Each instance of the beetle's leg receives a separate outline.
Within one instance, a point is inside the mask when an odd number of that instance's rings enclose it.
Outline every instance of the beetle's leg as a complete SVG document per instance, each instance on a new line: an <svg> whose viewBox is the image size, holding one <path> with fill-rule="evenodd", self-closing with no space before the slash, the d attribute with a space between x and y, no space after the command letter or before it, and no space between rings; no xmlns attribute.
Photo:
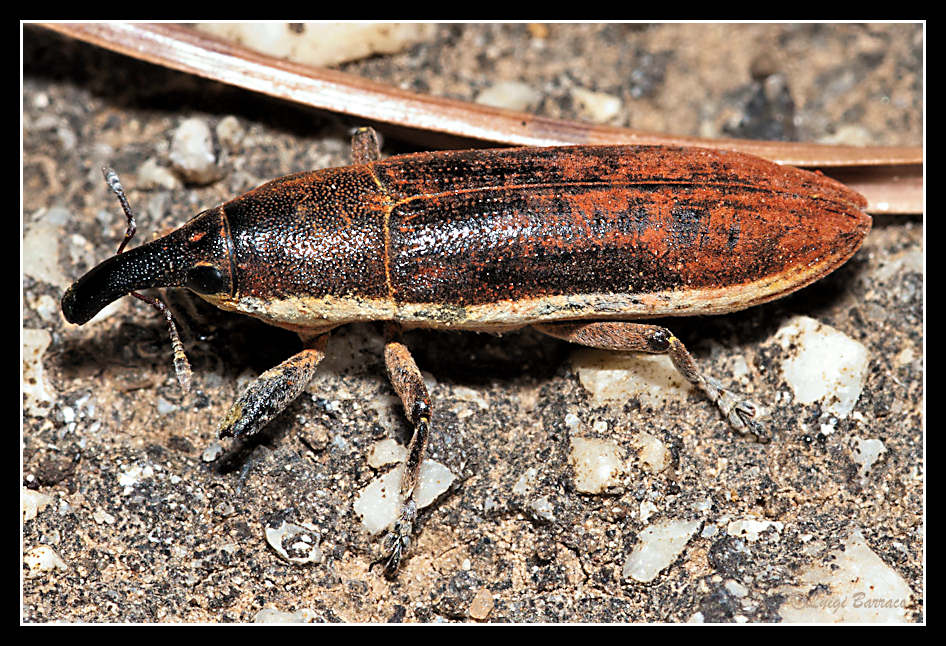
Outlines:
<svg viewBox="0 0 946 646"><path fill-rule="evenodd" d="M381 158L379 138L375 130L370 127L361 127L356 130L352 138L352 158L353 164L361 164L379 160Z"/></svg>
<svg viewBox="0 0 946 646"><path fill-rule="evenodd" d="M403 404L405 412L415 428L408 449L408 455L400 486L400 497L403 501L401 511L390 532L385 536L384 545L386 554L385 575L390 578L395 574L403 554L409 545L417 510L414 496L420 470L429 436L431 411L429 394L420 371L408 349L400 340L400 326L388 322L386 329L385 361L389 378Z"/></svg>
<svg viewBox="0 0 946 646"><path fill-rule="evenodd" d="M314 375L317 366L324 356L328 333L324 333L310 340L305 349L260 375L233 404L220 426L218 433L219 437L249 437L260 431L270 420L284 410L306 387Z"/></svg>
<svg viewBox="0 0 946 646"><path fill-rule="evenodd" d="M761 407L737 393L724 388L719 382L700 373L695 362L681 341L664 327L630 322L612 321L596 322L572 322L534 325L536 329L546 334L578 344L607 350L668 354L677 370L692 384L708 396L718 407L732 428L742 434L753 434L759 441L766 442L770 439L766 428L756 419L760 414Z"/></svg>

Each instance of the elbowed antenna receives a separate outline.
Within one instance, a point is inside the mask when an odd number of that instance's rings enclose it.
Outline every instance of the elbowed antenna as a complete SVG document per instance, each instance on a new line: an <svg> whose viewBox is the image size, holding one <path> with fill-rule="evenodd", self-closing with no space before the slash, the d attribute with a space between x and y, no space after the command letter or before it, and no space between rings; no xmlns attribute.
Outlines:
<svg viewBox="0 0 946 646"><path fill-rule="evenodd" d="M177 285L173 270L174 264L167 252L175 246L166 244L174 234L124 253L124 248L136 232L135 219L117 175L111 168L102 168L107 183L119 200L128 222L125 235L117 250L116 255L99 264L70 286L61 299L61 308L66 319L72 324L85 324L107 305L121 297L129 294L150 304L162 313L168 323L174 357L174 365L179 384L185 393L190 391L191 370L175 324L169 310L160 300L143 296L135 290L144 288Z"/></svg>

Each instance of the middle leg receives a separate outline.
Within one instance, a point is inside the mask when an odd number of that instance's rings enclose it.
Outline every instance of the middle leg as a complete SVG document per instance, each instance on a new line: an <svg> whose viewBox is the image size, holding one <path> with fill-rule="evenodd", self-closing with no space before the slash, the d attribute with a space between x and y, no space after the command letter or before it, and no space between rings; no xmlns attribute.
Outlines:
<svg viewBox="0 0 946 646"><path fill-rule="evenodd" d="M414 429L408 448L408 456L400 485L401 511L390 532L385 536L384 543L386 554L385 575L390 578L395 574L403 554L409 546L417 511L415 492L429 436L431 411L429 394L420 371L406 346L401 340L400 326L394 323L388 323L385 328L386 342L384 355L389 378L403 405L406 414Z"/></svg>

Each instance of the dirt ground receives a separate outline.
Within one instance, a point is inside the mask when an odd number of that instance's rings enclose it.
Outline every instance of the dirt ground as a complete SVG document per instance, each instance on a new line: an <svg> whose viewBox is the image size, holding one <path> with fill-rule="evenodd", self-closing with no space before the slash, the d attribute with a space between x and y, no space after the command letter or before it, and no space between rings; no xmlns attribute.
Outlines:
<svg viewBox="0 0 946 646"><path fill-rule="evenodd" d="M878 216L865 245L848 264L824 280L782 300L724 317L675 319L671 326L706 371L774 406L769 421L776 438L767 446L734 435L711 405L695 395L657 407L634 401L595 404L578 380L568 344L529 331L501 336L415 331L405 337L431 386L435 409L429 454L459 476L449 492L420 514L417 536L398 578L391 583L370 567L381 546L361 528L351 501L377 473L367 463L368 448L386 437L405 442L409 428L384 374L380 325L354 325L336 331L311 387L250 446L223 445L214 461L215 426L248 380L300 349L295 335L214 308L182 290L168 292L193 369L193 392L182 396L174 378L165 323L148 306L128 297L101 321L81 327L66 324L57 305L68 283L114 252L125 223L98 170L105 163L117 169L140 216L138 243L275 176L349 163L348 132L357 123L149 65L27 26L23 35L23 228L28 232L55 222L62 230L41 280L33 270L23 274L23 331L39 342L49 401L22 414L22 486L49 499L23 527L23 552L45 544L61 558L62 568L22 579L22 622L249 622L266 607L320 622L778 622L786 588L859 529L872 551L911 587L905 620L925 622L923 216ZM499 81L519 81L537 92L534 111L552 117L583 118L576 87L619 98L613 123L675 134L913 145L922 143L922 27L918 25L795 25L449 24L404 52L341 65L340 69L413 90L469 100ZM775 331L795 314L815 318L867 346L870 367L853 416L834 421L816 404L799 404L787 396ZM747 518L783 523L755 540L699 530L671 565L647 585L622 577L622 567L646 523L638 511L646 500L657 510L653 517L698 519L704 528ZM655 474L633 461L620 487L604 496L578 493L569 461L570 437L603 437L625 448L642 428L670 447L671 467ZM215 143L221 177L205 185L142 188L136 178L147 159L166 167L170 139L182 120L197 117L215 128L227 117L238 135ZM315 526L322 557L302 566L285 561L267 544L264 530L284 521ZM864 476L855 460L853 437L880 439L887 450ZM419 144L387 137L384 155L416 150Z"/></svg>

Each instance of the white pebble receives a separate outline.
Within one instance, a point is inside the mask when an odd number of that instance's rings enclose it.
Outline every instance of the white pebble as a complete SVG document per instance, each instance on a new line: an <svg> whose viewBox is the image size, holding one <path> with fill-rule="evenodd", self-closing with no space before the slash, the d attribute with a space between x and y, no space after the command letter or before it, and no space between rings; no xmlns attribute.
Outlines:
<svg viewBox="0 0 946 646"><path fill-rule="evenodd" d="M387 439L377 442L369 448L367 462L373 469L378 469L389 464L405 461L408 454L407 448L392 439Z"/></svg>
<svg viewBox="0 0 946 646"><path fill-rule="evenodd" d="M169 401L164 398L159 396L156 403L156 410L158 414L163 416L171 413L177 410L177 406L173 403Z"/></svg>
<svg viewBox="0 0 946 646"><path fill-rule="evenodd" d="M700 534L701 538L711 538L718 533L718 527L713 524L706 524Z"/></svg>
<svg viewBox="0 0 946 646"><path fill-rule="evenodd" d="M490 406L489 403L480 390L477 390L463 386L454 386L452 393L456 399L468 402L474 403L482 410L488 410Z"/></svg>
<svg viewBox="0 0 946 646"><path fill-rule="evenodd" d="M580 112L584 118L595 123L604 123L610 121L620 114L623 104L620 98L610 94L592 91L582 88L574 88L571 93L573 98L577 104Z"/></svg>
<svg viewBox="0 0 946 646"><path fill-rule="evenodd" d="M59 244L63 237L63 231L61 226L43 219L30 225L25 231L22 242L22 250L23 272L38 281L47 283L56 287L67 285L69 281L61 270L59 263Z"/></svg>
<svg viewBox="0 0 946 646"><path fill-rule="evenodd" d="M242 142L244 136L244 132L238 119L232 115L228 115L219 121L215 130L217 137L221 144L232 150L237 150Z"/></svg>
<svg viewBox="0 0 946 646"><path fill-rule="evenodd" d="M21 385L24 398L23 411L28 415L39 417L45 417L56 398L55 391L47 380L42 359L45 352L53 339L48 331L39 329L23 329L21 333L22 343L22 374Z"/></svg>
<svg viewBox="0 0 946 646"><path fill-rule="evenodd" d="M404 501L400 495L400 483L405 467L403 463L390 471L372 480L357 496L353 506L363 525L369 533L374 534L383 530L396 521ZM425 460L421 465L419 478L415 493L415 499L418 510L428 506L449 488L457 477L443 465L433 460Z"/></svg>
<svg viewBox="0 0 946 646"><path fill-rule="evenodd" d="M576 490L583 493L590 493L595 494L619 487L621 483L620 479L624 472L624 465L620 455L620 449L616 443L608 440L582 438L572 437L571 442L571 451L569 460L574 470Z"/></svg>
<svg viewBox="0 0 946 646"><path fill-rule="evenodd" d="M174 190L181 187L181 182L178 177L167 168L159 165L156 159L152 157L148 159L138 168L137 175L137 187L145 190L152 189L161 188L169 190Z"/></svg>
<svg viewBox="0 0 946 646"><path fill-rule="evenodd" d="M810 318L801 316L790 319L774 336L791 355L782 361L782 371L793 392L797 402L804 404L820 401L824 411L843 419L851 412L865 384L868 364L867 350L862 344L833 328Z"/></svg>
<svg viewBox="0 0 946 646"><path fill-rule="evenodd" d="M53 499L47 495L21 486L21 503L24 523L29 521L36 517Z"/></svg>
<svg viewBox="0 0 946 646"><path fill-rule="evenodd" d="M631 444L638 449L640 459L653 473L658 473L666 469L670 464L671 460L671 456L670 452L664 443L659 439L647 433L641 432L632 440Z"/></svg>
<svg viewBox="0 0 946 646"><path fill-rule="evenodd" d="M776 533L773 535L777 540L778 534L784 527L784 523L779 521L763 521L752 519L741 519L730 522L727 526L727 533L734 537L744 538L750 542L755 542L761 534L765 532L770 528L774 528Z"/></svg>
<svg viewBox="0 0 946 646"><path fill-rule="evenodd" d="M215 164L216 159L214 154L211 131L207 123L202 119L192 118L184 121L179 125L173 136L169 153L170 160L175 169L186 181L199 184L205 184L216 180L220 174Z"/></svg>
<svg viewBox="0 0 946 646"><path fill-rule="evenodd" d="M484 105L520 111L526 111L541 102L542 94L531 87L523 83L515 81L501 81L483 90L477 95L475 102Z"/></svg>
<svg viewBox="0 0 946 646"><path fill-rule="evenodd" d="M277 528L266 526L264 532L267 542L277 553L281 557L287 561L295 564L318 563L323 560L323 553L319 547L320 537L317 531L312 526L301 526L283 521ZM290 554L286 547L288 545L294 554Z"/></svg>
<svg viewBox="0 0 946 646"><path fill-rule="evenodd" d="M213 441L210 445L205 448L201 455L201 460L204 462L212 462L218 458L224 451L224 447L217 441Z"/></svg>
<svg viewBox="0 0 946 646"><path fill-rule="evenodd" d="M46 545L40 545L33 548L24 554L24 562L28 569L26 576L30 578L40 576L46 573L57 569L62 570L67 570L68 566L54 549Z"/></svg>
<svg viewBox="0 0 946 646"><path fill-rule="evenodd" d="M436 23L351 23L342 22L310 23L259 22L253 23L199 23L197 29L243 44L247 47L276 57L316 66L328 66L377 54L390 54L432 38L438 29Z"/></svg>
<svg viewBox="0 0 946 646"><path fill-rule="evenodd" d="M537 468L531 467L524 471L517 480L512 489L512 493L519 495L524 495L531 489L538 473Z"/></svg>
<svg viewBox="0 0 946 646"><path fill-rule="evenodd" d="M646 583L655 579L662 570L667 567L677 558L700 525L700 521L687 521L670 519L648 526L638 536L639 542L625 561L622 572L622 578L632 578L637 581Z"/></svg>
<svg viewBox="0 0 946 646"><path fill-rule="evenodd" d="M592 396L594 405L614 400L621 401L638 398L642 404L650 406L662 406L670 399L685 401L691 386L674 367L669 357L664 355L626 354L590 349L580 349L572 353L571 361L577 371L580 383Z"/></svg>
<svg viewBox="0 0 946 646"><path fill-rule="evenodd" d="M642 523L647 523L650 517L654 513L658 510L657 506L651 501L644 501L640 503L639 510L639 516Z"/></svg>
<svg viewBox="0 0 946 646"><path fill-rule="evenodd" d="M106 524L111 525L116 522L116 518L112 515L105 511L101 509L97 509L93 514L93 520L98 524Z"/></svg>
<svg viewBox="0 0 946 646"><path fill-rule="evenodd" d="M554 508L548 496L543 496L529 503L529 508L536 517L549 522L555 521Z"/></svg>
<svg viewBox="0 0 946 646"><path fill-rule="evenodd" d="M60 305L58 300L47 294L40 294L34 298L30 298L29 305L46 323L53 323L58 320L61 315Z"/></svg>
<svg viewBox="0 0 946 646"><path fill-rule="evenodd" d="M778 611L784 621L808 623L903 623L907 621L906 606L910 603L911 589L899 573L883 561L869 546L860 532L855 530L848 538L843 547L823 560L824 565L815 565L797 575L800 586L782 589L787 598Z"/></svg>
<svg viewBox="0 0 946 646"><path fill-rule="evenodd" d="M265 624L274 623L312 623L317 617L316 613L307 607L294 612L283 611L273 608L263 608L253 617L253 622Z"/></svg>
<svg viewBox="0 0 946 646"><path fill-rule="evenodd" d="M854 462L860 465L860 478L866 477L867 473L873 465L887 450L883 442L877 439L864 439L855 436L853 439L854 444L853 455Z"/></svg>
<svg viewBox="0 0 946 646"><path fill-rule="evenodd" d="M739 582L732 580L725 582L724 586L730 594L738 598L745 598L748 594L748 589Z"/></svg>
<svg viewBox="0 0 946 646"><path fill-rule="evenodd" d="M128 489L143 480L152 477L154 473L152 467L147 465L143 467L139 465L133 465L118 475L118 483L122 486L126 488L126 494Z"/></svg>

